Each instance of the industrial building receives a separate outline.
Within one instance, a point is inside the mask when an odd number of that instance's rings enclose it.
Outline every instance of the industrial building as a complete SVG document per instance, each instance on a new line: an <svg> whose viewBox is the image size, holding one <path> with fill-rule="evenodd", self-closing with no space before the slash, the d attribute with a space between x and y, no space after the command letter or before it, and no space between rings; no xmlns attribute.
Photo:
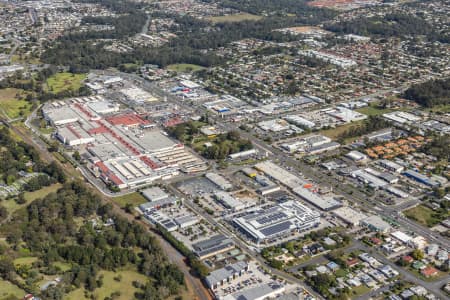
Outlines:
<svg viewBox="0 0 450 300"><path fill-rule="evenodd" d="M270 283L262 284L251 288L242 290L226 296L222 300L241 300L245 299L252 300L257 300L274 299L278 296L283 294L286 291L285 286L277 282L272 282Z"/></svg>
<svg viewBox="0 0 450 300"><path fill-rule="evenodd" d="M361 212L357 211L354 209L350 207L341 207L336 209L332 211L332 213L341 220L346 223L352 226L359 226L362 220L367 218L367 215L366 215Z"/></svg>
<svg viewBox="0 0 450 300"><path fill-rule="evenodd" d="M169 196L167 193L160 188L158 187L152 187L150 188L144 189L142 192L142 194L147 200L151 202L167 199Z"/></svg>
<svg viewBox="0 0 450 300"><path fill-rule="evenodd" d="M368 158L368 156L363 153L362 153L358 151L354 150L355 151L351 151L345 155L348 159L349 158L354 161L358 163L366 161Z"/></svg>
<svg viewBox="0 0 450 300"><path fill-rule="evenodd" d="M440 183L416 171L412 170L408 170L404 172L403 175L416 181L431 187L436 187L440 186Z"/></svg>
<svg viewBox="0 0 450 300"><path fill-rule="evenodd" d="M297 202L292 201L288 201L269 208L250 212L244 216L233 219L234 225L244 234L253 240L258 243L271 240L278 237L288 235L294 231L306 231L319 225L320 221L320 214L317 212Z"/></svg>
<svg viewBox="0 0 450 300"><path fill-rule="evenodd" d="M205 176L208 180L215 184L216 186L225 191L231 190L233 187L233 185L226 179L222 176L216 173L214 173L208 172L210 173L206 173Z"/></svg>
<svg viewBox="0 0 450 300"><path fill-rule="evenodd" d="M204 259L230 250L235 247L234 242L229 238L221 234L212 237L206 240L201 241L196 243L192 245L194 252L200 259Z"/></svg>
<svg viewBox="0 0 450 300"><path fill-rule="evenodd" d="M381 159L383 160L378 160L377 163L382 167L388 170L393 172L400 173L404 171L404 167L401 165L397 163L393 162L389 160Z"/></svg>
<svg viewBox="0 0 450 300"><path fill-rule="evenodd" d="M209 289L215 289L232 280L243 275L244 273L249 271L249 265L244 262L238 262L233 264L228 265L223 268L213 271L205 278L205 282Z"/></svg>
<svg viewBox="0 0 450 300"><path fill-rule="evenodd" d="M330 196L327 197L311 191L304 187L300 186L298 187L293 189L293 192L304 200L308 202L322 210L327 211L337 208L343 205L340 201L339 201Z"/></svg>
<svg viewBox="0 0 450 300"><path fill-rule="evenodd" d="M238 211L243 209L246 208L246 204L243 202L237 199L231 195L227 192L223 191L219 191L214 193L214 198L225 207L233 211Z"/></svg>
<svg viewBox="0 0 450 300"><path fill-rule="evenodd" d="M374 215L373 215L364 219L360 222L362 226L365 226L374 231L385 233L387 233L391 228L391 226L386 222L379 217Z"/></svg>
<svg viewBox="0 0 450 300"><path fill-rule="evenodd" d="M134 112L120 112L118 103L105 100L101 95L89 97L75 98L65 101L57 101L45 104L42 109L43 116L51 124L56 127L56 137L67 146L74 147L88 159L87 169L106 183L114 185L121 189L132 188L148 184L160 179L165 180L177 175L182 171L188 173L205 170L208 166L205 162L186 149L183 145L178 143L156 128L156 126L145 117Z"/></svg>
<svg viewBox="0 0 450 300"><path fill-rule="evenodd" d="M263 172L268 176L279 182L284 185L292 189L296 188L296 187L304 185L308 183L293 174L282 168L270 161L265 161L259 163L255 165L255 168Z"/></svg>
<svg viewBox="0 0 450 300"><path fill-rule="evenodd" d="M249 149L251 150L247 150L231 154L228 155L228 157L230 160L241 159L245 159L254 156L258 154L258 151L255 149Z"/></svg>

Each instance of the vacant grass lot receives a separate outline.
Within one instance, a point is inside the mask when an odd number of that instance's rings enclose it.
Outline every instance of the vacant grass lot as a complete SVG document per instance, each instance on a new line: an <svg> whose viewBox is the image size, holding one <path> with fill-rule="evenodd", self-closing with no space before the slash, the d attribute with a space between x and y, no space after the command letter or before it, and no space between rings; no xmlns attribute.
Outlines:
<svg viewBox="0 0 450 300"><path fill-rule="evenodd" d="M121 207L125 207L128 204L130 204L134 206L138 206L139 205L147 202L147 201L140 193L136 192L133 193L117 197L112 198L114 202L115 202L121 206Z"/></svg>
<svg viewBox="0 0 450 300"><path fill-rule="evenodd" d="M405 216L421 224L426 226L431 227L436 225L447 217L448 217L448 213L444 216L423 205L419 205L415 207L410 209L403 212Z"/></svg>
<svg viewBox="0 0 450 300"><path fill-rule="evenodd" d="M262 16L255 15L247 13L240 13L238 14L229 15L223 16L218 16L210 17L207 19L214 23L237 22L245 21L249 20L253 20L256 21L262 19Z"/></svg>
<svg viewBox="0 0 450 300"><path fill-rule="evenodd" d="M47 86L49 91L54 93L58 93L67 90L78 90L82 85L82 81L86 78L85 74L60 73L59 73L58 73L47 79Z"/></svg>
<svg viewBox="0 0 450 300"><path fill-rule="evenodd" d="M13 299L18 298L16 299L21 299L25 296L26 292L8 281L0 280L0 300L5 300L9 298L10 297L16 297L11 299Z"/></svg>
<svg viewBox="0 0 450 300"><path fill-rule="evenodd" d="M167 69L177 72L182 73L187 73L194 72L205 68L203 67L198 65L192 64L173 64L167 66Z"/></svg>
<svg viewBox="0 0 450 300"><path fill-rule="evenodd" d="M26 202L27 203L22 204L18 204L14 199L10 199L2 201L1 204L7 209L9 214L11 214L20 209L26 206L30 203L38 198L42 198L46 196L48 194L52 192L56 192L61 186L62 185L58 183L47 187L45 187L37 191L31 192L26 192L24 195Z"/></svg>
<svg viewBox="0 0 450 300"><path fill-rule="evenodd" d="M132 282L137 281L142 283L146 283L149 278L135 271L127 270L115 272L107 271L100 271L98 275L103 275L103 284L101 288L97 288L93 293L94 297L93 299L105 299L105 297L109 297L112 293L116 292L120 292L120 296L113 299L120 300L126 300L135 299L134 294L138 290L132 286ZM71 300L80 300L89 299L84 296L85 291L82 287L68 294L64 299ZM120 275L122 277L120 281L117 281L113 278Z"/></svg>
<svg viewBox="0 0 450 300"><path fill-rule="evenodd" d="M335 128L323 130L319 132L319 133L324 135L332 139L336 139L337 138L350 128L359 126L361 125L363 121L358 121L350 123L349 123Z"/></svg>
<svg viewBox="0 0 450 300"><path fill-rule="evenodd" d="M24 196L28 203L29 202L36 200L36 199L45 197L47 195L52 192L56 192L58 189L62 187L63 186L59 183L56 183L49 186L41 188L42 189L32 192L26 192L24 195Z"/></svg>
<svg viewBox="0 0 450 300"><path fill-rule="evenodd" d="M369 116L375 116L387 113L394 111L394 109L386 109L380 108L376 106L366 106L368 107L361 108L356 110L356 111Z"/></svg>
<svg viewBox="0 0 450 300"><path fill-rule="evenodd" d="M14 265L17 266L27 265L31 266L33 262L37 261L39 259L36 257L31 256L27 257L24 257L18 258L13 261Z"/></svg>
<svg viewBox="0 0 450 300"><path fill-rule="evenodd" d="M0 89L0 110L1 114L5 114L12 119L27 115L30 112L31 104L24 99L26 95L25 91L18 89L10 88ZM16 99L16 95L20 95L18 100Z"/></svg>

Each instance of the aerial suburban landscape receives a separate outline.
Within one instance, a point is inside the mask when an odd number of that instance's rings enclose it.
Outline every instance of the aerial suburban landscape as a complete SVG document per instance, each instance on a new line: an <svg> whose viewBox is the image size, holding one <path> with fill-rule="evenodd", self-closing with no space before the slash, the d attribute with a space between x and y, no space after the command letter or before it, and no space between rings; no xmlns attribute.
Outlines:
<svg viewBox="0 0 450 300"><path fill-rule="evenodd" d="M450 1L444 0L4 0L0 2L0 300L134 300L257 300L382 299L395 300L450 299Z"/></svg>

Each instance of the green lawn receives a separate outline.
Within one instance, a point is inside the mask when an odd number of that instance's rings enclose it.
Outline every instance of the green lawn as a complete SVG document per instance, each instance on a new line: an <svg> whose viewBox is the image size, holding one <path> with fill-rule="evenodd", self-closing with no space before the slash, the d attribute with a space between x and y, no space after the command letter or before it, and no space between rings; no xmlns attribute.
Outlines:
<svg viewBox="0 0 450 300"><path fill-rule="evenodd" d="M263 18L262 16L255 15L247 13L240 13L236 14L223 16L218 16L210 17L207 19L214 23L220 23L235 22L239 22L243 21L252 20L254 21L259 20Z"/></svg>
<svg viewBox="0 0 450 300"><path fill-rule="evenodd" d="M74 74L64 72L66 73L58 73L54 75L47 79L47 84L48 90L54 93L58 93L62 91L69 90L77 90L83 85L82 81L86 78L86 74Z"/></svg>
<svg viewBox="0 0 450 300"><path fill-rule="evenodd" d="M371 291L371 289L364 285L362 285L358 287L354 287L352 290L352 294L356 296L364 295L365 294Z"/></svg>
<svg viewBox="0 0 450 300"><path fill-rule="evenodd" d="M39 259L36 257L29 256L27 257L23 257L15 259L13 262L15 266L26 265L27 265L31 266L33 262L37 261Z"/></svg>
<svg viewBox="0 0 450 300"><path fill-rule="evenodd" d="M55 262L54 261L53 266L58 268L63 272L70 270L72 268L71 264L62 262Z"/></svg>
<svg viewBox="0 0 450 300"><path fill-rule="evenodd" d="M319 132L319 133L328 137L332 139L335 139L339 137L339 136L350 128L354 126L358 126L362 124L363 121L357 121L350 123L330 129L323 130Z"/></svg>
<svg viewBox="0 0 450 300"><path fill-rule="evenodd" d="M21 299L25 296L26 292L18 287L7 281L1 280L0 281L0 300L5 300L9 298L7 297L16 297L17 299ZM15 298L11 298L9 299L13 299Z"/></svg>
<svg viewBox="0 0 450 300"><path fill-rule="evenodd" d="M437 225L440 222L448 217L448 213L445 215L441 216L436 212L429 208L423 205L419 205L415 207L404 211L403 210L404 215L409 218L423 225L430 227Z"/></svg>
<svg viewBox="0 0 450 300"><path fill-rule="evenodd" d="M52 192L56 192L58 189L62 187L63 186L59 183L56 183L49 186L41 188L42 189L32 192L26 192L24 195L24 196L28 203L29 202L36 200L36 199L45 197L47 195Z"/></svg>
<svg viewBox="0 0 450 300"><path fill-rule="evenodd" d="M115 292L120 292L120 297L115 298L113 299L120 300L124 300L135 299L134 294L137 290L137 289L133 287L132 282L137 281L145 284L149 278L134 271L129 270L123 271L114 272L108 271L100 271L99 274L104 276L103 280L103 284L101 288L96 289L93 293L95 299L103 299L109 296ZM84 295L84 289L80 288L68 294L64 299L71 300L82 300L87 299ZM117 276L120 274L122 278L120 282L113 279Z"/></svg>
<svg viewBox="0 0 450 300"><path fill-rule="evenodd" d="M198 65L192 64L171 64L173 65L168 65L167 68L168 69L172 71L174 71L182 73L187 73L194 72L205 68L203 67Z"/></svg>
<svg viewBox="0 0 450 300"><path fill-rule="evenodd" d="M125 207L128 204L132 204L133 206L137 206L141 204L146 203L147 201L140 193L136 192L133 193L117 197L112 198L114 202L115 202L121 206L121 207Z"/></svg>
<svg viewBox="0 0 450 300"><path fill-rule="evenodd" d="M360 109L357 109L356 111L369 116L375 116L387 113L394 111L393 109L385 109L370 105L370 106L365 107Z"/></svg>
<svg viewBox="0 0 450 300"><path fill-rule="evenodd" d="M58 183L52 185L33 192L25 192L24 196L26 201L26 203L22 204L18 204L14 199L10 199L2 201L1 204L7 209L9 214L11 214L23 207L24 207L30 203L38 198L42 198L46 196L48 194L52 192L56 192L61 186L62 185Z"/></svg>
<svg viewBox="0 0 450 300"><path fill-rule="evenodd" d="M0 113L5 114L12 119L17 118L21 116L25 116L30 113L31 104L24 99L26 96L26 92L22 90L18 89L10 88L0 89ZM16 97L18 94L18 100Z"/></svg>

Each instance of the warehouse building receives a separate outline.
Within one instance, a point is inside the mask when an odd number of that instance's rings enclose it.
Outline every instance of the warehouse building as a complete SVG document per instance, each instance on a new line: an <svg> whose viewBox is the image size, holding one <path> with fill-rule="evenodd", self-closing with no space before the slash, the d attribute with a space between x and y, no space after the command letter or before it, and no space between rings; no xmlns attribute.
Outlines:
<svg viewBox="0 0 450 300"><path fill-rule="evenodd" d="M388 170L393 172L400 173L404 171L404 167L401 165L396 163L389 160L383 160L385 159L377 161L377 162L380 166Z"/></svg>
<svg viewBox="0 0 450 300"><path fill-rule="evenodd" d="M413 179L416 181L431 187L436 187L440 186L440 183L428 177L427 176L413 170L407 170L402 174L409 178Z"/></svg>
<svg viewBox="0 0 450 300"><path fill-rule="evenodd" d="M345 155L345 156L358 163L366 161L368 158L368 156L358 151L350 151L350 152Z"/></svg>
<svg viewBox="0 0 450 300"><path fill-rule="evenodd" d="M342 206L342 203L332 197L325 197L316 193L312 192L306 188L305 188L301 186L294 189L293 188L293 192L304 200L308 202L322 210L327 211L329 211L339 207Z"/></svg>
<svg viewBox="0 0 450 300"><path fill-rule="evenodd" d="M233 185L226 179L222 176L218 174L209 172L210 173L206 173L205 176L208 180L215 184L216 186L225 191L230 190L233 188Z"/></svg>
<svg viewBox="0 0 450 300"><path fill-rule="evenodd" d="M222 299L225 300L258 300L273 299L277 299L276 297L283 294L286 290L285 286L277 282L272 282L263 284L247 289L242 290L226 296Z"/></svg>
<svg viewBox="0 0 450 300"><path fill-rule="evenodd" d="M169 195L159 187L150 187L152 188L148 188L142 191L142 195L149 201L152 202L161 200L166 199L170 196Z"/></svg>
<svg viewBox="0 0 450 300"><path fill-rule="evenodd" d="M199 223L200 221L200 220L197 216L189 215L186 215L175 218L174 217L174 222L178 225L180 229L186 228L194 225Z"/></svg>
<svg viewBox="0 0 450 300"><path fill-rule="evenodd" d="M241 159L245 159L256 155L258 154L258 151L255 149L249 149L251 150L247 150L231 154L227 157L231 160Z"/></svg>
<svg viewBox="0 0 450 300"><path fill-rule="evenodd" d="M192 173L203 170L207 167L206 163L190 152L181 144L174 141L161 131L147 126L152 123L134 112L121 113L109 115L118 111L119 107L118 103L107 101L102 96L91 96L93 97L74 98L67 101L60 101L44 104L42 111L46 120L57 127L56 136L62 143L73 147L85 145L87 147L78 147L79 151L88 156L87 170L108 184L112 184L120 189L137 187L148 184L160 179L165 180L178 175L181 170ZM103 117L103 113L109 116Z"/></svg>
<svg viewBox="0 0 450 300"><path fill-rule="evenodd" d="M373 215L361 220L361 225L367 227L372 230L375 231L379 232L386 233L391 230L391 226L386 222L379 217L374 215Z"/></svg>
<svg viewBox="0 0 450 300"><path fill-rule="evenodd" d="M219 202L225 207L233 211L238 211L246 208L246 204L243 202L235 198L228 193L224 191L217 191L219 192L214 193L214 198Z"/></svg>
<svg viewBox="0 0 450 300"><path fill-rule="evenodd" d="M233 264L228 265L223 268L213 271L205 278L205 282L209 289L215 289L234 279L243 275L244 273L249 271L249 265L244 262L238 262Z"/></svg>
<svg viewBox="0 0 450 300"><path fill-rule="evenodd" d="M92 143L95 141L95 138L89 135L86 131L81 128L77 126L73 126L69 124L69 125L57 129L56 136L61 142L65 144L70 146L74 146Z"/></svg>
<svg viewBox="0 0 450 300"><path fill-rule="evenodd" d="M305 185L308 182L306 182L293 174L282 168L270 161L265 161L255 165L255 168L263 172L268 176L279 182L284 185L292 189L296 188L296 187Z"/></svg>
<svg viewBox="0 0 450 300"><path fill-rule="evenodd" d="M354 227L359 226L362 220L367 218L367 215L366 215L361 212L357 211L354 209L350 207L341 207L336 209L332 211L332 213L341 220L346 223Z"/></svg>
<svg viewBox="0 0 450 300"><path fill-rule="evenodd" d="M200 259L203 259L214 256L221 253L231 250L235 247L234 242L229 238L221 234L212 237L206 240L201 241L196 243L192 245L194 252Z"/></svg>
<svg viewBox="0 0 450 300"><path fill-rule="evenodd" d="M269 208L251 212L246 215L234 219L233 222L240 231L254 241L258 243L271 240L283 236L288 235L294 231L305 231L314 228L320 224L320 214L297 202L292 201L288 201Z"/></svg>

